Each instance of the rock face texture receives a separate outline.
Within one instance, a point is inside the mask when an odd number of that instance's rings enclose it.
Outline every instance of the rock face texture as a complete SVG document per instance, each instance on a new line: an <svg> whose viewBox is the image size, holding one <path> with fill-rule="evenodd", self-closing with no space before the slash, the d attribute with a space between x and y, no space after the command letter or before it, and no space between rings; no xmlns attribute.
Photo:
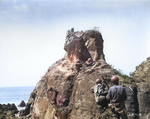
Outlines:
<svg viewBox="0 0 150 119"><path fill-rule="evenodd" d="M64 48L67 53L67 57L68 55L71 62L72 61L76 59L76 58L81 60L86 61L87 59L93 57L91 58L95 61L101 60L100 59L105 61L105 57L103 51L103 40L102 36L98 31L90 30L84 31L86 32L80 31L74 32L74 31L73 27L71 30L68 30L66 38L66 40Z"/></svg>
<svg viewBox="0 0 150 119"><path fill-rule="evenodd" d="M141 117L139 118L144 119L149 119L148 117L150 114L150 57L148 57L146 61L142 62L139 66L136 67L136 71L134 72L133 72L132 76L135 80L137 87L138 93L137 98L138 96L139 108L139 112L141 113Z"/></svg>
<svg viewBox="0 0 150 119"><path fill-rule="evenodd" d="M99 61L94 64L95 65L88 66L84 66L79 72L71 67L71 65L66 59L62 59L59 63L54 64L49 71L39 82L36 86L37 94L33 104L31 106L31 114L33 119L39 119L43 118L48 119L68 119L66 118L75 119L85 119L98 118L100 117L98 108L95 102L94 96L91 92L90 89L94 84L95 86L95 79L96 79L103 76L106 77L106 82L110 82L110 77L115 74L108 64ZM103 67L107 67L108 68L103 68Z"/></svg>
<svg viewBox="0 0 150 119"><path fill-rule="evenodd" d="M94 61L97 61L101 59L105 61L105 56L103 52L103 40L102 36L98 31L89 30L85 31L85 32L83 36L83 39L85 43L85 47L86 46Z"/></svg>
<svg viewBox="0 0 150 119"><path fill-rule="evenodd" d="M90 30L84 31L86 32L80 31L74 32L73 28L67 32L67 34L64 49L66 52L66 56L55 63L49 68L47 72L37 84L34 90L31 94L25 110L22 112L22 116L29 114L26 118L27 119L32 117L32 119L115 119L115 115L111 111L109 108L105 110L105 112L100 113L100 106L95 103L94 94L90 92L91 87L95 85L95 80L98 78L102 78L108 83L109 87L112 86L110 79L112 75L118 75L120 79L120 83L126 86L126 91L128 97L126 101L126 106L129 119L137 119L139 115L139 109L142 114L146 113L145 112L142 107L142 104L145 104L144 100L137 100L137 90L134 80L128 77L127 78L122 75L116 70L112 68L105 60L105 56L103 52L103 40L102 36L98 31ZM141 96L149 96L149 92L143 93L142 92ZM149 105L147 101L147 108L146 115L149 111ZM144 87L137 86L141 88L138 91L144 91ZM134 76L137 76L135 71ZM140 96L138 92L138 98Z"/></svg>
<svg viewBox="0 0 150 119"><path fill-rule="evenodd" d="M139 117L139 106L137 98L137 90L134 86L134 88L128 87L125 88L127 95L127 100L125 101L125 105L127 110L128 116L129 119L138 119Z"/></svg>

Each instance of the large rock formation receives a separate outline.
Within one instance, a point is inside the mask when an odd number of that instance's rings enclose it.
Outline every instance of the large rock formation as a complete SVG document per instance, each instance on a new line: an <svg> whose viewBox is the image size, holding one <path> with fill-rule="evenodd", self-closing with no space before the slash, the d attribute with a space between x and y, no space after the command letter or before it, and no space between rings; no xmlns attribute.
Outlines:
<svg viewBox="0 0 150 119"><path fill-rule="evenodd" d="M148 58L147 59L147 60L143 62L138 66L137 65L136 70L137 71L133 72L132 76L135 80L137 86L138 92L138 96L137 94L139 105L139 111L141 114L141 119L149 119L150 117L150 57Z"/></svg>
<svg viewBox="0 0 150 119"><path fill-rule="evenodd" d="M102 77L107 82L109 86L112 86L110 79L112 75L118 75L120 78L120 83L127 86L126 89L128 96L126 103L129 119L137 118L136 113L138 113L137 105L137 94L135 85L134 87L134 82L131 78L122 76L117 70L110 67L110 65L106 63L104 54L103 53L103 40L101 35L98 31L90 30L78 32L74 32L74 29L70 29L67 34L64 48L67 53L66 53L65 57L61 59L54 64L49 68L47 72L37 84L34 90L31 95L29 100L27 104L27 108L24 110L22 115L25 115L29 114L29 106L30 108L30 114L25 118L30 118L32 115L32 119L100 119L109 119L113 118L115 119L115 115L111 112L109 108L104 112L100 114L99 107L95 102L94 94L90 92L91 87L95 85L95 79Z"/></svg>
<svg viewBox="0 0 150 119"><path fill-rule="evenodd" d="M93 57L91 58L95 61L97 61L101 59L105 61L105 57L103 53L103 39L101 35L98 31L90 30L84 31L86 32L80 31L74 32L74 31L73 27L71 30L68 30L66 38L66 40L64 48L67 52L70 60L71 61L77 58L81 60L86 61L88 58Z"/></svg>

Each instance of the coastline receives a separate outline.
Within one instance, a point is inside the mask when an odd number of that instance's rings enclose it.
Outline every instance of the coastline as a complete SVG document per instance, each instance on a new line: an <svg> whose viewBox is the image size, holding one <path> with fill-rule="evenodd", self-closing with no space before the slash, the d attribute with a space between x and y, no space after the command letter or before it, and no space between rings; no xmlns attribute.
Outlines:
<svg viewBox="0 0 150 119"><path fill-rule="evenodd" d="M20 118L19 115L19 111L25 109L25 107L19 107L17 106L21 103L22 99L25 103L26 105L28 101L28 100L30 96L30 95L34 89L36 87L32 86L27 86L21 87L21 86L19 87L0 87L0 111L1 109L0 119L3 118L11 118L13 119L15 116L15 119L19 119ZM11 108L13 104L13 111Z"/></svg>
<svg viewBox="0 0 150 119"><path fill-rule="evenodd" d="M24 87L18 86L20 87L0 87L0 98L1 96L0 100L0 104L6 104L10 103L10 104L14 103L17 107L19 105L22 100L24 100L25 103L27 103L30 96L30 95L34 89L36 87L32 86L22 86Z"/></svg>

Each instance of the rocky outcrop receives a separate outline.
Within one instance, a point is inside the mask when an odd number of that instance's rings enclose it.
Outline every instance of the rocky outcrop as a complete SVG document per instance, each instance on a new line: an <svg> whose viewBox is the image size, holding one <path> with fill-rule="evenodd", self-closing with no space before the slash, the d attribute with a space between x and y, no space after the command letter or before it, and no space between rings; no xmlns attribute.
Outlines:
<svg viewBox="0 0 150 119"><path fill-rule="evenodd" d="M131 88L125 88L130 96L126 103L127 107L128 113L136 113L137 111L135 105L138 103L134 100L136 99L136 94L134 90L133 81L130 77L127 81L131 83L126 83L125 79L119 73L119 72L109 66L105 60L105 57L103 53L103 40L101 35L98 31L90 30L84 31L86 32L80 31L74 32L74 28L68 31L64 47L66 53L65 57L61 59L54 64L49 68L47 72L37 84L34 90L30 96L30 98L27 104L30 107L30 116L27 117L32 116L32 119L98 119L115 118L115 116L108 107L105 112L101 112L100 106L95 103L94 95L90 92L91 87L95 85L95 79L102 77L107 82L109 86L112 86L110 79L112 75L119 75L120 79L120 83ZM25 111L26 115L29 114L28 109L26 107ZM131 106L134 110L130 110ZM132 116L131 118L136 118Z"/></svg>
<svg viewBox="0 0 150 119"><path fill-rule="evenodd" d="M24 101L22 100L18 106L19 107L25 107L26 105Z"/></svg>
<svg viewBox="0 0 150 119"><path fill-rule="evenodd" d="M36 86L37 93L37 97L36 97L34 102L31 106L31 112L32 118L39 119L37 118L54 119L68 119L66 118L75 119L81 119L79 118L86 119L95 118L100 116L99 113L98 108L96 104L94 99L94 95L90 92L90 88L94 85L95 85L95 80L96 78L104 76L107 83L108 81L109 83L111 75L115 74L108 64L99 61L94 64L90 66L84 66L78 73L75 69L73 70L70 66L72 65L65 59L63 59L51 67L51 69L54 69L49 71ZM104 64L106 68L103 69ZM61 69L66 69L66 72L65 70Z"/></svg>
<svg viewBox="0 0 150 119"><path fill-rule="evenodd" d="M128 114L128 118L131 119L138 119L139 117L139 106L137 98L137 91L136 87L132 88L129 86L130 87L125 87L126 92L127 94L127 98L125 102L126 109Z"/></svg>
<svg viewBox="0 0 150 119"><path fill-rule="evenodd" d="M139 111L141 115L141 117L139 118L144 119L149 119L147 118L150 114L150 57L148 58L147 59L147 60L143 62L138 66L136 68L135 72L133 72L132 76L135 80L137 87L138 93L137 98L138 96L139 107Z"/></svg>
<svg viewBox="0 0 150 119"><path fill-rule="evenodd" d="M85 47L86 46L94 61L103 60L105 61L105 56L103 52L103 40L102 35L97 31L91 30L87 30L84 32L83 39L85 43Z"/></svg>
<svg viewBox="0 0 150 119"><path fill-rule="evenodd" d="M30 109L31 105L34 101L36 96L36 89L34 89L32 93L31 92L30 97L27 104L26 103L25 109L19 111L19 116L23 117L26 116L26 119L27 119L31 117L30 113Z"/></svg>
<svg viewBox="0 0 150 119"><path fill-rule="evenodd" d="M15 117L15 113L16 114L19 112L16 106L14 105L16 104L9 104L9 102L6 106L6 104L0 104L0 119L17 119L19 118Z"/></svg>
<svg viewBox="0 0 150 119"><path fill-rule="evenodd" d="M90 30L86 30L85 32L81 31L74 32L74 28L70 29L72 30L68 30L66 38L66 40L64 48L67 53L67 56L69 56L70 61L75 60L76 60L76 58L80 59L81 60L85 60L83 61L87 60L87 59L92 57L92 58L94 61L103 60L105 61L105 57L103 51L103 40L102 36L98 31Z"/></svg>

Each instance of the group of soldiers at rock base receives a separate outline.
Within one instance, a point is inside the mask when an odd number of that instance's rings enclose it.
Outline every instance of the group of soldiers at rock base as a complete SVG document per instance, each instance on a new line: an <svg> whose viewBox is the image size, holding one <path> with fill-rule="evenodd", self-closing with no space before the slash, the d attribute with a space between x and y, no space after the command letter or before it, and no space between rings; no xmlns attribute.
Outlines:
<svg viewBox="0 0 150 119"><path fill-rule="evenodd" d="M127 98L127 95L124 87L120 85L119 84L119 80L118 76L115 75L111 77L111 81L114 85L113 86L109 88L109 87L105 81L106 80L100 79L96 79L96 85L91 88L92 93L94 93L96 103L99 105L101 105L101 112L103 112L109 107L111 108L112 112L116 114L117 118L118 119L120 119L120 117L123 119L127 119L127 114L124 102Z"/></svg>

